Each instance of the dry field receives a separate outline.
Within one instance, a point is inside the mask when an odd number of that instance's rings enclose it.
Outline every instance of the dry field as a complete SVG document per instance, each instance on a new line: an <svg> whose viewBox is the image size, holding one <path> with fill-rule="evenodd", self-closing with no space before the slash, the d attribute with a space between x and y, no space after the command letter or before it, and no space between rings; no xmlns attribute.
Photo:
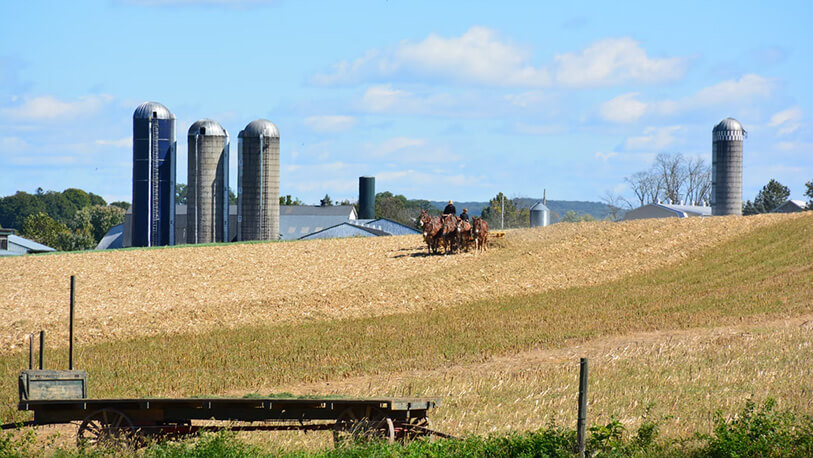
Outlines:
<svg viewBox="0 0 813 458"><path fill-rule="evenodd" d="M0 259L0 353L19 351L27 333L46 329L50 345L64 345L67 337L68 276L77 275L77 341L84 344L149 335L166 335L256 324L294 323L316 320L412 312L462 304L476 300L605 282L683 260L691 254L739 236L759 227L799 216L765 215L756 217L697 218L605 223L559 224L542 229L512 230L485 255L425 256L425 247L418 236L331 240L75 253Z"/></svg>
<svg viewBox="0 0 813 458"><path fill-rule="evenodd" d="M688 437L694 432L707 432L716 409L728 415L740 410L747 399L777 398L780 407L813 415L813 238L813 214L603 223L561 224L542 229L511 231L484 255L427 256L417 236L136 250L0 259L0 319L3 348L0 357L0 418L26 420L27 414L16 412L16 376L26 356L21 347L23 333L46 327L52 347L64 347L69 274L78 275L78 361L90 373L91 397L115 397L267 394L272 393L441 397L443 405L430 415L437 429L461 435L534 429L552 422L569 426L574 422L579 356L591 358L590 425L606 422L614 416L633 429L648 409L667 437ZM330 445L329 434L254 433L244 437L274 449L313 449ZM43 438L61 431L60 443L70 444L74 428L42 428ZM64 365L64 351L48 351L49 366Z"/></svg>

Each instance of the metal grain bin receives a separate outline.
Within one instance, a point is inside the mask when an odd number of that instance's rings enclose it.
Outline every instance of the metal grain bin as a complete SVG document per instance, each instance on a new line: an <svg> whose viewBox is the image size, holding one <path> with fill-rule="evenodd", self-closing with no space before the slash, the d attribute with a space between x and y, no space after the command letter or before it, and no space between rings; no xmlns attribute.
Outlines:
<svg viewBox="0 0 813 458"><path fill-rule="evenodd" d="M204 119L193 123L188 132L188 172L186 233L187 243L208 243L229 241L228 218L229 189L228 184L229 138L227 131L217 122L209 119Z"/></svg>
<svg viewBox="0 0 813 458"><path fill-rule="evenodd" d="M132 218L132 246L143 246L174 245L176 143L175 136L175 116L162 104L154 102L145 102L137 107L133 116L133 183Z"/></svg>
<svg viewBox="0 0 813 458"><path fill-rule="evenodd" d="M239 133L238 148L238 240L279 240L279 198L280 176L280 138L278 128L268 120L258 119L250 123Z"/></svg>
<svg viewBox="0 0 813 458"><path fill-rule="evenodd" d="M743 141L747 133L738 121L729 117L720 122L714 127L712 135L713 139L712 162L712 186L711 199L712 215L742 215L742 176L743 154Z"/></svg>
<svg viewBox="0 0 813 458"><path fill-rule="evenodd" d="M540 201L538 202L530 208L530 227L542 227L546 226L550 224L550 211L548 207Z"/></svg>

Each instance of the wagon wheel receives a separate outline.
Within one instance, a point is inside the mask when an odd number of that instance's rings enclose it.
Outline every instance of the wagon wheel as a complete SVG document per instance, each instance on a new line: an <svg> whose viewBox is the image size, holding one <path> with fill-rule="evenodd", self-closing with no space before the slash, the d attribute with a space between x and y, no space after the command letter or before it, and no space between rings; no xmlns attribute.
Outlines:
<svg viewBox="0 0 813 458"><path fill-rule="evenodd" d="M110 448L136 448L141 444L142 438L132 421L126 414L114 409L101 409L91 414L84 419L79 427L77 434L77 443L78 447L89 446L98 446Z"/></svg>
<svg viewBox="0 0 813 458"><path fill-rule="evenodd" d="M395 428L394 423L391 418L385 416L383 412L373 407L367 406L362 413L362 410L357 411L352 408L348 408L340 414L334 426L333 432L334 444L338 446L348 443L378 439L385 439L389 442L394 442L395 438Z"/></svg>
<svg viewBox="0 0 813 458"><path fill-rule="evenodd" d="M432 434L427 431L430 426L428 417L412 417L401 423L400 427L396 434L396 438L399 440L412 440L418 437L430 435Z"/></svg>

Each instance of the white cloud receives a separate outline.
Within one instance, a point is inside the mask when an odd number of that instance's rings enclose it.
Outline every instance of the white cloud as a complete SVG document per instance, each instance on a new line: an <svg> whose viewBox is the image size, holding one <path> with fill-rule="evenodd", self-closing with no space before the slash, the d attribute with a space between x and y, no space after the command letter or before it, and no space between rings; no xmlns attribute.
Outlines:
<svg viewBox="0 0 813 458"><path fill-rule="evenodd" d="M425 139L401 137L396 137L387 140L380 144L371 147L373 154L378 157L384 157L403 149L413 147L424 147L426 143Z"/></svg>
<svg viewBox="0 0 813 458"><path fill-rule="evenodd" d="M0 140L0 154L12 153L16 153L26 149L30 146L24 139L17 137L2 137Z"/></svg>
<svg viewBox="0 0 813 458"><path fill-rule="evenodd" d="M560 124L532 124L521 122L516 122L513 129L518 133L529 135L549 135L563 133L567 131L567 126Z"/></svg>
<svg viewBox="0 0 813 458"><path fill-rule="evenodd" d="M524 108L535 106L546 105L550 104L554 98L552 95L542 91L535 90L533 91L529 91L516 94L508 94L504 96L504 99L512 105Z"/></svg>
<svg viewBox="0 0 813 458"><path fill-rule="evenodd" d="M754 74L747 74L738 79L724 81L702 89L691 95L677 100L645 101L639 100L640 93L634 92L618 96L606 102L599 106L598 113L601 118L608 121L618 123L632 123L637 121L643 116L670 116L692 111L713 107L724 107L729 110L733 107L741 107L758 100L768 99L773 95L777 87L777 81Z"/></svg>
<svg viewBox="0 0 813 458"><path fill-rule="evenodd" d="M330 72L315 75L311 81L318 85L351 84L384 78L391 78L397 74L409 75L420 78L439 79L493 86L522 86L527 87L546 86L550 84L549 71L542 67L535 67L529 63L529 53L518 47L500 40L495 30L475 25L459 37L443 37L433 33L420 42L403 41L389 51L370 50L364 56L351 61L342 61L334 65Z"/></svg>
<svg viewBox="0 0 813 458"><path fill-rule="evenodd" d="M21 120L43 120L72 119L93 114L99 111L113 100L113 96L105 95L97 95L85 96L70 100L62 100L49 95L44 96L23 98L22 103L10 108L3 108L0 112L3 116Z"/></svg>
<svg viewBox="0 0 813 458"><path fill-rule="evenodd" d="M351 116L329 115L325 115L323 116L313 116L309 117L304 120L305 125L314 131L323 133L330 132L340 132L348 130L354 126L356 122L355 118Z"/></svg>
<svg viewBox="0 0 813 458"><path fill-rule="evenodd" d="M647 104L636 99L639 94L634 92L618 96L602 104L599 108L599 116L605 120L618 123L631 123L637 121L647 110Z"/></svg>
<svg viewBox="0 0 813 458"><path fill-rule="evenodd" d="M607 162L612 158L618 156L618 152L611 152L607 153L597 152L594 156L595 158L600 160L601 161L606 163Z"/></svg>
<svg viewBox="0 0 813 458"><path fill-rule="evenodd" d="M448 78L459 81L496 86L543 86L549 84L550 78L547 70L543 68L535 68L528 63L528 53L515 46L500 41L495 31L484 27L476 26L471 28L460 37L447 38L432 34L420 43L402 42L394 54L395 62L417 74L433 77Z"/></svg>
<svg viewBox="0 0 813 458"><path fill-rule="evenodd" d="M98 145L107 146L111 146L119 148L127 148L132 147L132 137L128 136L117 140L97 140L94 142Z"/></svg>
<svg viewBox="0 0 813 458"><path fill-rule="evenodd" d="M634 150L661 151L668 147L680 142L682 138L676 136L675 134L684 130L683 126L670 126L666 127L647 127L641 136L631 137L626 140L624 146L626 150Z"/></svg>
<svg viewBox="0 0 813 458"><path fill-rule="evenodd" d="M777 135L784 135L792 133L797 130L798 130L801 125L800 121L802 120L803 113L800 107L796 106L779 112L773 115L770 120L769 126L774 127L780 127L778 130Z"/></svg>
<svg viewBox="0 0 813 458"><path fill-rule="evenodd" d="M495 30L480 26L474 26L459 36L445 37L432 33L420 42L403 41L390 49L372 49L354 60L343 60L333 65L329 71L313 76L312 82L319 85L356 84L366 81L378 81L409 77L503 87L549 87L555 83L570 87L593 87L627 83L650 84L677 80L684 76L688 59L680 57L650 58L639 43L629 38L609 38L598 41L580 51L556 55L551 65L533 65L530 51L500 38Z"/></svg>
<svg viewBox="0 0 813 458"><path fill-rule="evenodd" d="M597 42L578 53L567 53L558 55L554 58L558 65L555 78L561 85L580 87L601 86L628 83L643 83L650 84L678 80L684 76L687 65L687 58L650 58L640 44L630 38L609 38Z"/></svg>
<svg viewBox="0 0 813 458"><path fill-rule="evenodd" d="M447 113L455 106L455 102L451 96L443 93L430 95L418 94L405 90L393 88L391 84L370 86L365 92L361 100L361 109L368 112L377 113L420 114L437 115L441 113Z"/></svg>

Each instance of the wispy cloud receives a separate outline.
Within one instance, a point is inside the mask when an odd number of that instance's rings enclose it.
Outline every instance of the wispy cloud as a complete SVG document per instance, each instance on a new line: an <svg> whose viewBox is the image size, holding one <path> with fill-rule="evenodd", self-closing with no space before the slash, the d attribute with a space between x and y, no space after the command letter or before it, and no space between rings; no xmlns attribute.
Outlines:
<svg viewBox="0 0 813 458"><path fill-rule="evenodd" d="M625 150L640 151L653 151L660 152L669 147L681 142L683 138L675 134L685 130L682 126L668 126L666 127L647 127L644 131L642 135L628 138L625 142L624 146Z"/></svg>
<svg viewBox="0 0 813 458"><path fill-rule="evenodd" d="M803 110L798 106L794 106L776 113L772 116L768 125L772 127L778 127L777 135L784 135L792 133L799 129L801 125L800 122L803 116Z"/></svg>
<svg viewBox="0 0 813 458"><path fill-rule="evenodd" d="M645 101L640 100L640 93L633 92L620 95L600 105L598 113L601 118L607 121L618 123L630 123L638 121L643 115L654 116L669 116L705 108L720 106L742 106L757 100L769 99L775 92L778 85L776 80L753 74L747 74L738 79L724 81L702 89L690 96L675 100Z"/></svg>
<svg viewBox="0 0 813 458"><path fill-rule="evenodd" d="M345 131L353 127L356 123L356 119L352 116L334 115L324 115L320 116L312 116L305 118L304 123L307 127L316 132L323 133L333 133Z"/></svg>
<svg viewBox="0 0 813 458"><path fill-rule="evenodd" d="M495 30L476 25L459 37L443 37L433 33L420 42L403 41L392 50L370 50L364 56L351 61L340 61L328 72L315 75L312 80L315 84L322 85L349 84L391 78L399 73L419 78L437 79L493 86L544 86L549 84L550 78L547 69L531 66L528 53L518 47L500 40Z"/></svg>
<svg viewBox="0 0 813 458"><path fill-rule="evenodd" d="M577 53L568 53L557 55L554 59L558 64L556 75L557 82L565 86L585 87L613 85L627 83L636 83L649 84L667 82L681 79L686 71L688 60L680 57L664 58L650 58L638 42L630 38L609 38L597 42Z"/></svg>
<svg viewBox="0 0 813 458"><path fill-rule="evenodd" d="M482 26L474 26L460 36L447 37L431 34L420 42L403 41L390 49L372 49L359 58L337 62L329 71L313 76L312 83L319 85L359 84L365 82L388 81L400 78L425 79L499 87L548 87L556 84L569 87L584 87L605 86L626 83L650 84L677 80L684 76L688 59L682 57L650 58L639 43L629 38L610 38L598 41L581 51L556 55L550 65L533 65L529 50L502 39L496 31Z"/></svg>
<svg viewBox="0 0 813 458"><path fill-rule="evenodd" d="M105 146L112 146L118 148L127 148L132 147L132 137L127 137L116 140L110 140L100 139L95 141L95 144Z"/></svg>
<svg viewBox="0 0 813 458"><path fill-rule="evenodd" d="M1 116L18 120L41 121L64 119L73 119L95 114L113 101L113 97L108 95L93 95L85 96L74 99L60 99L50 95L32 97L25 97L15 106L0 109Z"/></svg>

